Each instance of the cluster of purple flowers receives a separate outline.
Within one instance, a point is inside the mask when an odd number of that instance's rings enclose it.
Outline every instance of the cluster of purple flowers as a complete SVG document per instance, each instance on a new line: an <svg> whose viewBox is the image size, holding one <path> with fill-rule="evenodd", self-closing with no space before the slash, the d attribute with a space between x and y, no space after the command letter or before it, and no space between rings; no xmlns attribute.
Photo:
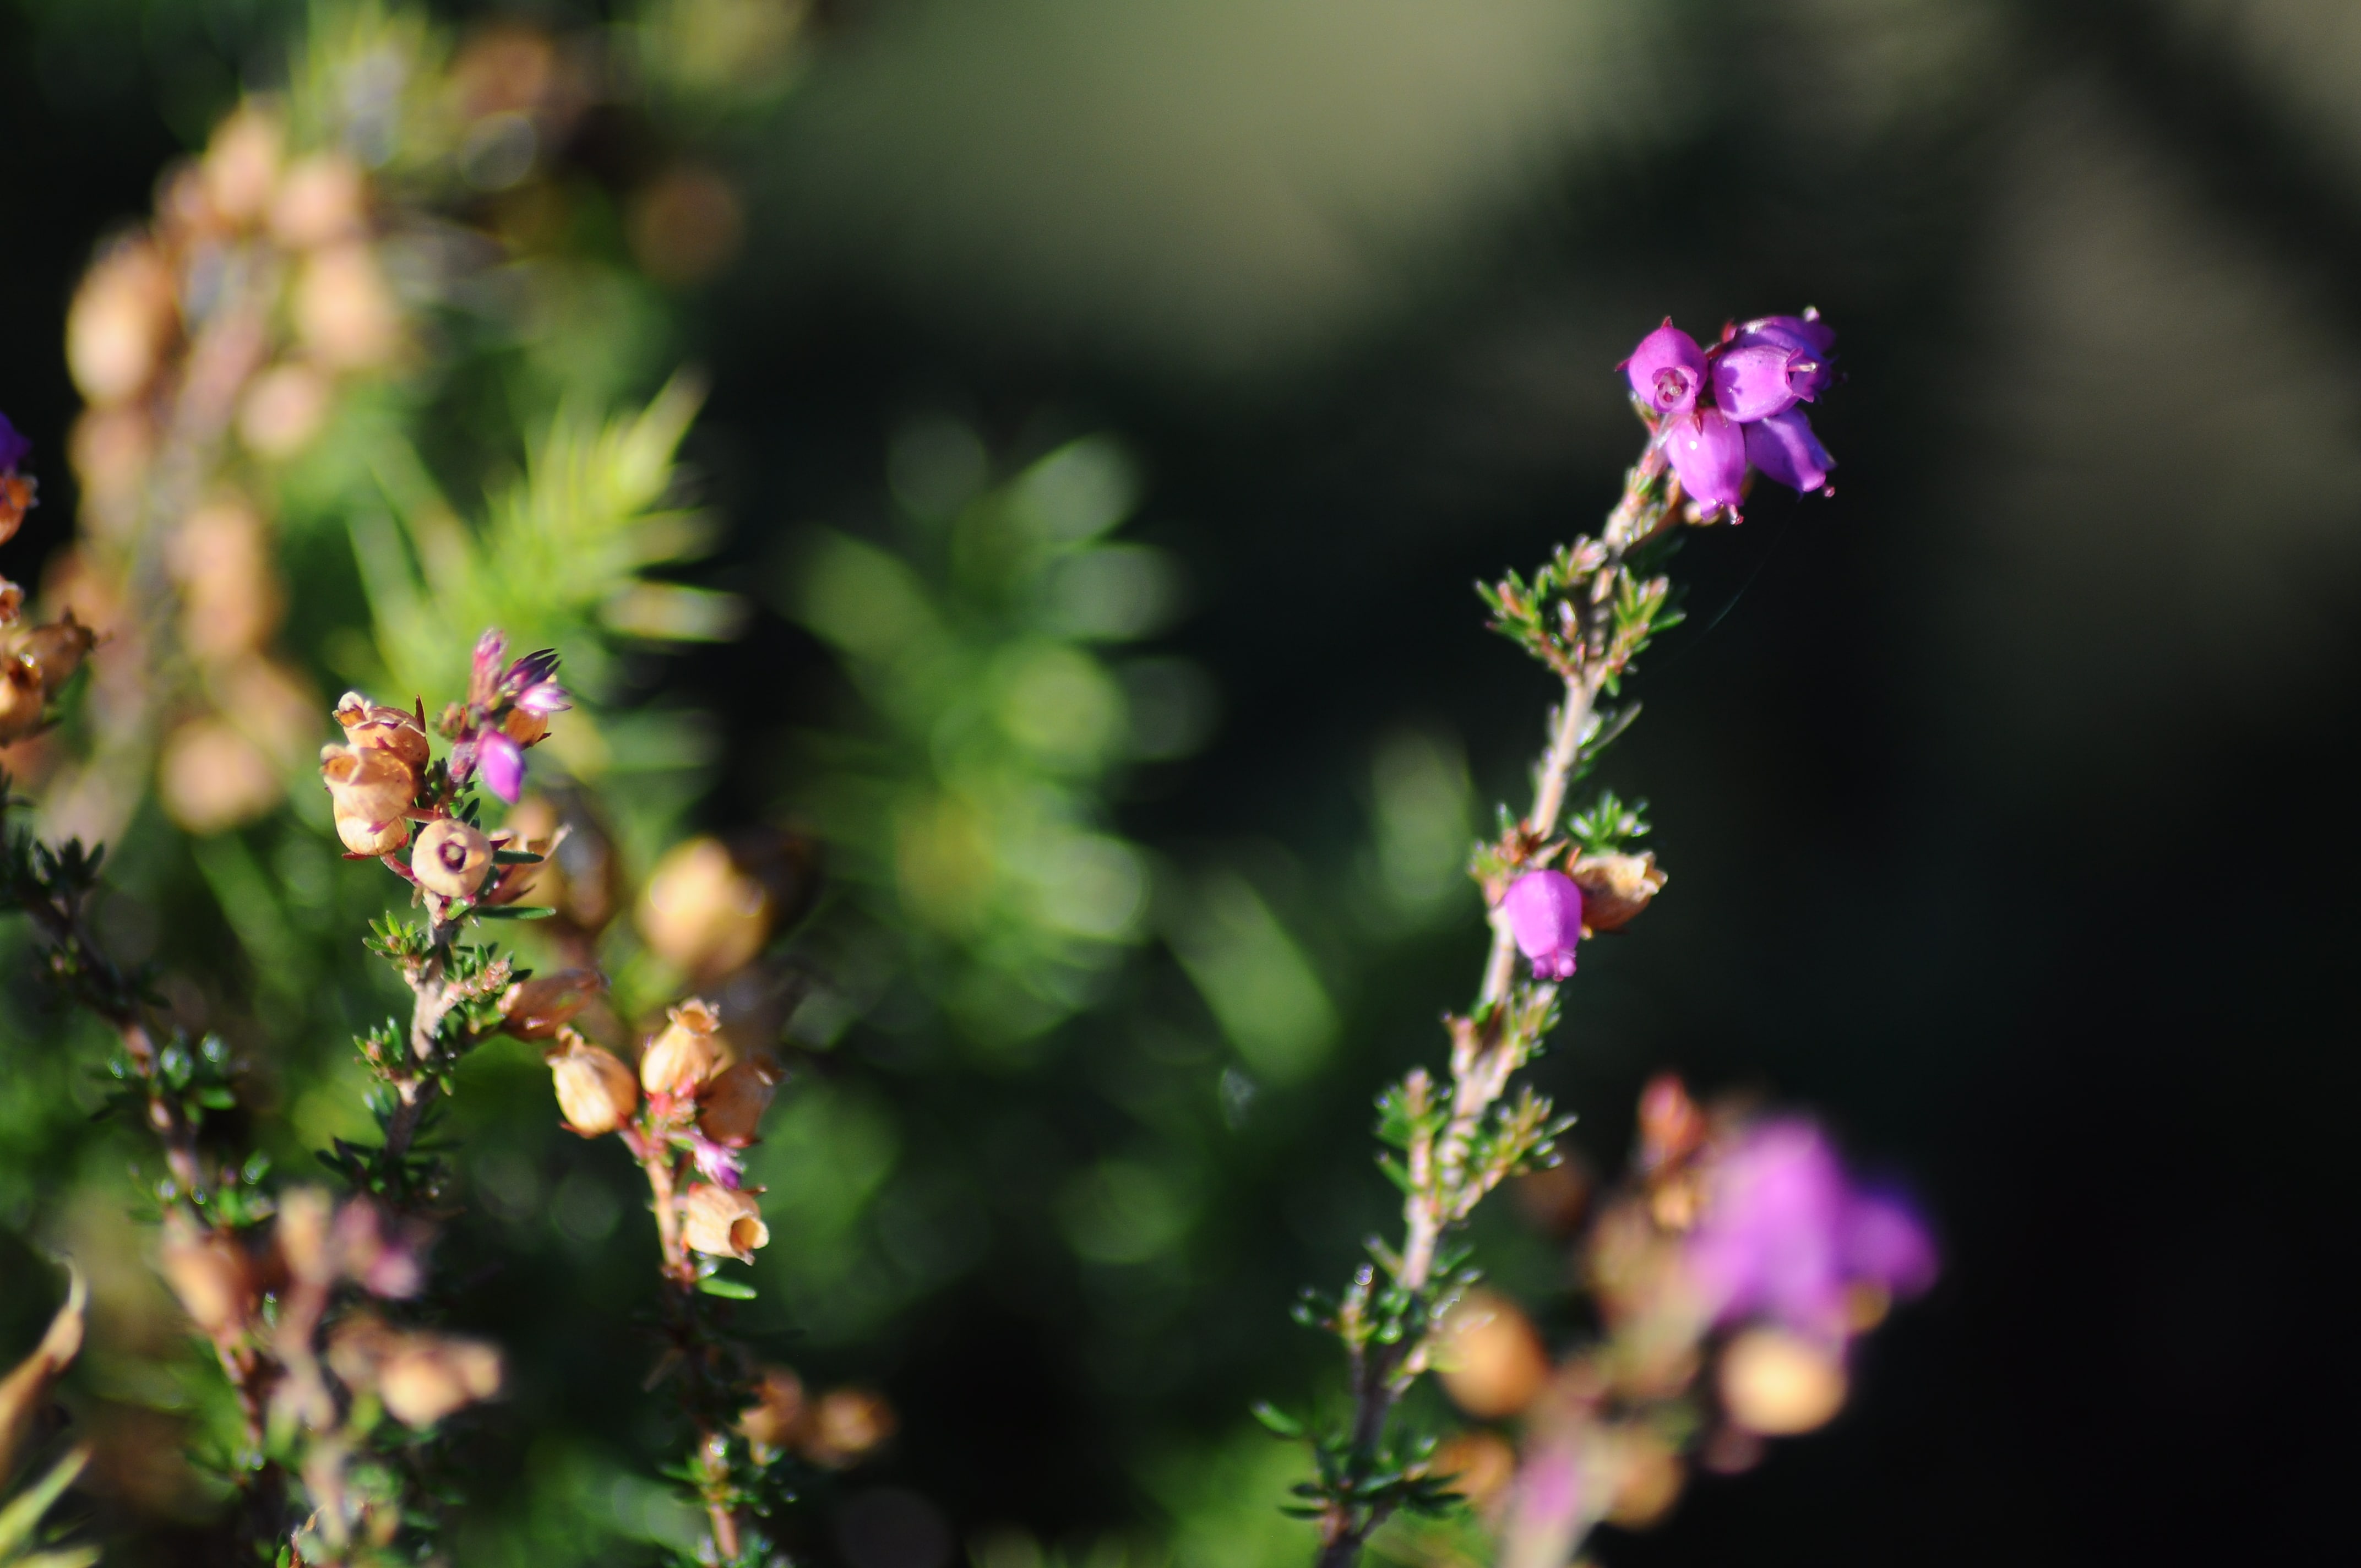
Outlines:
<svg viewBox="0 0 2361 1568"><path fill-rule="evenodd" d="M441 728L456 740L450 760L453 783L463 784L479 773L488 788L511 806L521 798L525 765L523 751L546 736L548 716L571 707L566 692L553 677L560 659L554 650L541 650L502 666L507 646L503 633L492 629L483 632L473 653L467 702L446 714Z"/></svg>
<svg viewBox="0 0 2361 1568"><path fill-rule="evenodd" d="M1657 422L1657 442L1686 491L1707 510L1726 509L1736 517L1749 465L1797 491L1828 488L1828 472L1835 464L1812 431L1802 408L1832 382L1833 332L1812 309L1798 316L1768 316L1725 328L1721 340L1707 350L1667 320L1643 339L1622 366L1634 393Z"/></svg>
<svg viewBox="0 0 2361 1568"><path fill-rule="evenodd" d="M1932 1286L1938 1268L1937 1252L1920 1219L1901 1199L1852 1185L1819 1128L1808 1121L1786 1117L1757 1124L1711 1163L1709 1193L1697 1226L1686 1239L1685 1264L1689 1279L1714 1322L1767 1321L1809 1339L1840 1348L1855 1326L1855 1293L1864 1286L1892 1298L1917 1295Z"/></svg>

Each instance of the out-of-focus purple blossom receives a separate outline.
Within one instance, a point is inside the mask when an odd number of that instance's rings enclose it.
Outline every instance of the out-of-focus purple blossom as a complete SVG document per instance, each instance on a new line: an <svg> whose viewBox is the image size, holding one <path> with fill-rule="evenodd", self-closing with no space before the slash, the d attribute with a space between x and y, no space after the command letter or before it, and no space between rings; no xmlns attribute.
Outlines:
<svg viewBox="0 0 2361 1568"><path fill-rule="evenodd" d="M1745 323L1730 341L1732 351L1762 345L1791 350L1795 356L1790 365L1790 383L1803 400L1811 401L1833 380L1833 345L1836 334L1813 309L1801 316L1772 315Z"/></svg>
<svg viewBox="0 0 2361 1568"><path fill-rule="evenodd" d="M503 801L514 805L521 799L525 764L522 750L514 740L503 732L493 730L483 733L477 740L476 760L486 785Z"/></svg>
<svg viewBox="0 0 2361 1568"><path fill-rule="evenodd" d="M1564 872L1551 869L1527 872L1510 887L1501 905L1519 949L1531 960L1536 980L1566 980L1576 971L1576 949L1582 931L1582 894L1576 883Z"/></svg>
<svg viewBox="0 0 2361 1568"><path fill-rule="evenodd" d="M1801 409L1792 409L1742 427L1746 458L1766 476L1798 491L1828 490L1828 475L1835 461L1817 438Z"/></svg>
<svg viewBox="0 0 2361 1568"><path fill-rule="evenodd" d="M1847 1332L1849 1288L1869 1283L1896 1294L1913 1294L1931 1284L1937 1265L1933 1247L1917 1218L1895 1199L1856 1192L1819 1129L1808 1121L1781 1118L1752 1127L1713 1162L1706 1207L1686 1246L1686 1270L1716 1322L1766 1317L1799 1332L1839 1341Z"/></svg>
<svg viewBox="0 0 2361 1568"><path fill-rule="evenodd" d="M472 653L468 701L472 706L489 706L499 683L507 644L504 633L493 627L482 632Z"/></svg>
<svg viewBox="0 0 2361 1568"><path fill-rule="evenodd" d="M1727 508L1735 512L1741 501L1747 464L1747 444L1741 428L1717 408L1701 406L1687 412L1666 417L1660 434L1664 454L1687 495L1708 509Z"/></svg>
<svg viewBox="0 0 2361 1568"><path fill-rule="evenodd" d="M1791 362L1796 357L1793 349L1763 344L1725 348L1715 356L1711 368L1714 405L1732 421L1743 424L1785 411L1795 404L1799 396L1791 384Z"/></svg>
<svg viewBox="0 0 2361 1568"><path fill-rule="evenodd" d="M515 698L515 707L526 712L542 717L570 708L570 700L565 689L553 680L544 679L525 687Z"/></svg>
<svg viewBox="0 0 2361 1568"><path fill-rule="evenodd" d="M692 1158L698 1171L708 1180L733 1190L740 1189L743 1179L743 1153L708 1138L699 1130L690 1134Z"/></svg>
<svg viewBox="0 0 2361 1568"><path fill-rule="evenodd" d="M0 414L0 473L13 472L31 451L31 442L18 432L4 412Z"/></svg>
<svg viewBox="0 0 2361 1568"><path fill-rule="evenodd" d="M1858 1196L1848 1212L1842 1244L1843 1265L1851 1277L1878 1283L1897 1296L1915 1296L1932 1287L1940 1267L1932 1241L1916 1212L1901 1199L1884 1193Z"/></svg>
<svg viewBox="0 0 2361 1568"><path fill-rule="evenodd" d="M1663 325L1643 338L1624 365L1633 392L1659 416L1686 411L1696 404L1708 378L1705 353L1689 334L1675 328L1668 316Z"/></svg>

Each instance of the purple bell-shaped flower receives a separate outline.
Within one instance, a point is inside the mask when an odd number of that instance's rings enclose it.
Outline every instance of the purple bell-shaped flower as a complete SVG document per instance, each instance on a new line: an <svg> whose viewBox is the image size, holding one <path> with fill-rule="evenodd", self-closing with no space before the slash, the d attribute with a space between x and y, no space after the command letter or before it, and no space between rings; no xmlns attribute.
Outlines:
<svg viewBox="0 0 2361 1568"><path fill-rule="evenodd" d="M1582 931L1582 894L1576 883L1564 872L1553 869L1528 872L1510 886L1501 904L1518 948L1532 961L1535 979L1554 981L1567 979L1576 972L1576 951Z"/></svg>

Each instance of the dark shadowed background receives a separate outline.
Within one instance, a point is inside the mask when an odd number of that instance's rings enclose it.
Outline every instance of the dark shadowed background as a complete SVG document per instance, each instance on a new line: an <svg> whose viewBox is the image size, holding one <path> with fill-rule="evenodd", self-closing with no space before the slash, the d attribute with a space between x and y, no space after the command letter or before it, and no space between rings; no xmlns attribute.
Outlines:
<svg viewBox="0 0 2361 1568"><path fill-rule="evenodd" d="M1746 1476L1702 1481L1665 1528L1598 1544L1607 1565L2322 1561L2343 1535L2361 1382L2344 1280L2356 1271L2355 791L2361 696L2361 14L2344 0L1184 0L843 3L788 103L735 153L751 218L745 252L682 313L714 395L688 451L730 534L698 578L768 606L739 642L644 663L642 688L722 716L722 762L699 817L722 826L783 812L797 763L786 740L846 701L828 651L779 611L792 530L873 517L897 430L947 413L1014 455L1092 430L1126 443L1146 478L1136 533L1185 562L1192 609L1165 641L1212 675L1221 719L1201 752L1126 775L1120 825L1174 862L1242 865L1326 975L1343 1028L1315 1072L1216 1114L1221 1058L1163 1058L1138 1019L1204 1028L1174 960L1152 951L1027 1075L955 1068L884 1025L840 1045L839 1091L884 1109L918 1210L938 1180L977 1219L921 1288L827 1331L777 1324L803 1363L883 1384L904 1422L891 1458L823 1500L813 1550L861 1568L940 1568L935 1537L862 1530L863 1497L915 1507L945 1541L1165 1539L1184 1562L1290 1562L1293 1539L1220 1521L1265 1506L1246 1405L1334 1387L1329 1343L1286 1321L1295 1288L1341 1278L1389 1193L1367 1162L1368 1095L1440 1040L1482 941L1472 894L1367 953L1372 761L1403 735L1466 761L1479 803L1519 796L1547 683L1484 629L1469 585L1595 523L1637 446L1615 365L1646 328L1819 306L1850 378L1814 417L1839 461L1833 500L1761 494L1743 525L1690 540L1690 615L1638 678L1648 712L1603 777L1648 802L1672 887L1634 934L1588 951L1545 1080L1598 1168L1621 1160L1636 1088L1655 1069L1818 1107L1861 1159L1915 1186L1944 1238L1945 1281L1868 1345L1853 1407ZM50 455L76 408L60 353L64 306L98 238L145 211L158 169L278 58L297 7L258 1L14 0L0 10L2 406ZM662 1445L635 1424L627 1307L555 1336L484 1453L498 1510L554 1495L522 1458L536 1423L580 1427L620 1453ZM1189 1245L1154 1266L1095 1260L1050 1222L1065 1161L1137 1141L1193 1148ZM1546 1297L1554 1266L1505 1211L1491 1225L1507 1278ZM512 1270L483 1320L513 1343L555 1307ZM55 464L17 565L69 532L71 478ZM521 1526L458 1561L632 1562L625 1547L522 1552ZM52 1188L26 1177L0 1221L37 1234ZM1160 1120L1141 1080L1169 1069L1193 1111ZM2 1350L33 1320L0 1286Z"/></svg>

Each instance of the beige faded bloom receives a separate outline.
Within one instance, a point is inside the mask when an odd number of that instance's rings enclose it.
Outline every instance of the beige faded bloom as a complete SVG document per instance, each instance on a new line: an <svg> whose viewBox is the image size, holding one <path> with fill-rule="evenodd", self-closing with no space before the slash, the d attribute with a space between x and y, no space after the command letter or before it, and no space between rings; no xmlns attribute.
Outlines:
<svg viewBox="0 0 2361 1568"><path fill-rule="evenodd" d="M848 1387L833 1389L821 1398L813 1411L801 1446L806 1457L821 1465L840 1469L851 1466L890 1439L899 1424L893 1408L879 1393L862 1387Z"/></svg>
<svg viewBox="0 0 2361 1568"><path fill-rule="evenodd" d="M744 1409L737 1429L752 1442L774 1450L783 1450L796 1442L807 1413L807 1402L801 1380L792 1369L771 1365L763 1370L755 1403Z"/></svg>
<svg viewBox="0 0 2361 1568"><path fill-rule="evenodd" d="M701 1093L698 1125L708 1138L728 1146L742 1148L757 1141L760 1123L785 1073L783 1066L768 1055L752 1055L721 1071Z"/></svg>
<svg viewBox="0 0 2361 1568"><path fill-rule="evenodd" d="M1514 1302L1488 1290L1470 1290L1446 1319L1435 1358L1446 1392L1459 1408L1480 1420L1495 1420L1515 1415L1532 1403L1548 1379L1551 1368L1546 1351L1530 1320Z"/></svg>
<svg viewBox="0 0 2361 1568"><path fill-rule="evenodd" d="M70 310L67 325L67 359L75 385L93 405L105 406L126 401L145 389L159 368L178 325L175 281L169 267L152 243L141 239L119 246L100 258L85 276Z"/></svg>
<svg viewBox="0 0 2361 1568"><path fill-rule="evenodd" d="M245 445L258 455L272 460L285 460L305 447L326 422L334 387L322 372L303 363L275 365L254 378L241 398L236 413L236 430Z"/></svg>
<svg viewBox="0 0 2361 1568"><path fill-rule="evenodd" d="M430 892L450 898L469 898L482 886L491 870L493 850L489 839L479 828L454 817L430 823L420 835L411 855L411 869L420 884Z"/></svg>
<svg viewBox="0 0 2361 1568"><path fill-rule="evenodd" d="M629 1067L612 1053L588 1044L569 1028L558 1032L559 1048L549 1056L555 1090L564 1120L571 1130L586 1137L603 1135L624 1124L637 1110L639 1088Z"/></svg>
<svg viewBox="0 0 2361 1568"><path fill-rule="evenodd" d="M606 988L604 979L591 969L567 969L545 975L537 975L511 985L502 996L503 1029L516 1038L532 1040L551 1038Z"/></svg>
<svg viewBox="0 0 2361 1568"><path fill-rule="evenodd" d="M200 1330L217 1338L233 1332L242 1326L254 1302L254 1283L249 1260L238 1247L222 1236L203 1231L176 1212L167 1223L159 1248L159 1269L185 1311Z"/></svg>
<svg viewBox="0 0 2361 1568"><path fill-rule="evenodd" d="M687 1245L698 1253L751 1262L755 1250L768 1244L769 1233L753 1192L709 1184L693 1186L681 1205L683 1234Z"/></svg>
<svg viewBox="0 0 2361 1568"><path fill-rule="evenodd" d="M636 917L650 948L673 966L697 976L723 976L751 960L769 939L772 901L763 883L736 866L728 849L718 839L699 838L682 843L663 856L650 878Z"/></svg>
<svg viewBox="0 0 2361 1568"><path fill-rule="evenodd" d="M349 746L390 751L413 769L423 769L429 760L432 746L418 717L410 710L376 703L355 690L343 695L333 711L333 718L345 730Z"/></svg>
<svg viewBox="0 0 2361 1568"><path fill-rule="evenodd" d="M400 345L401 323L395 304L371 248L363 242L352 241L328 246L312 254L298 275L291 304L298 337L318 363L338 370L365 369L390 360Z"/></svg>
<svg viewBox="0 0 2361 1568"><path fill-rule="evenodd" d="M404 815L415 800L416 778L411 768L389 750L330 746L322 751L322 777L330 793L337 833L348 850L357 855L380 855L397 851L409 840Z"/></svg>
<svg viewBox="0 0 2361 1568"><path fill-rule="evenodd" d="M1583 923L1587 933L1617 932L1645 909L1668 879L1656 866L1653 852L1636 856L1625 854L1584 855L1568 867L1568 874L1583 893Z"/></svg>
<svg viewBox="0 0 2361 1568"><path fill-rule="evenodd" d="M1763 1436L1788 1436L1814 1431L1834 1417L1847 1398L1848 1382L1841 1350L1779 1329L1761 1327L1747 1330L1732 1340L1722 1354L1718 1382L1723 1408L1735 1425Z"/></svg>
<svg viewBox="0 0 2361 1568"><path fill-rule="evenodd" d="M206 203L220 219L236 227L259 221L270 206L280 173L282 142L280 127L271 115L247 104L226 117L214 130L199 170Z"/></svg>
<svg viewBox="0 0 2361 1568"><path fill-rule="evenodd" d="M289 169L271 208L269 221L273 237L281 245L294 248L307 248L354 236L363 227L368 203L364 176L355 160L339 151L305 157Z"/></svg>
<svg viewBox="0 0 2361 1568"><path fill-rule="evenodd" d="M497 1348L478 1341L424 1335L402 1335L377 1369L377 1391L389 1414L412 1430L429 1427L467 1405L487 1399L498 1393L501 1381L501 1362Z"/></svg>
<svg viewBox="0 0 2361 1568"><path fill-rule="evenodd" d="M723 1064L719 1039L719 1014L711 1003L695 999L668 1010L669 1025L648 1046L640 1062L640 1082L649 1093L686 1094L694 1092L720 1071Z"/></svg>
<svg viewBox="0 0 2361 1568"><path fill-rule="evenodd" d="M260 817L281 799L281 779L270 762L247 735L221 718L207 716L177 725L161 748L158 766L159 794L167 814L176 824L199 836L214 834Z"/></svg>

